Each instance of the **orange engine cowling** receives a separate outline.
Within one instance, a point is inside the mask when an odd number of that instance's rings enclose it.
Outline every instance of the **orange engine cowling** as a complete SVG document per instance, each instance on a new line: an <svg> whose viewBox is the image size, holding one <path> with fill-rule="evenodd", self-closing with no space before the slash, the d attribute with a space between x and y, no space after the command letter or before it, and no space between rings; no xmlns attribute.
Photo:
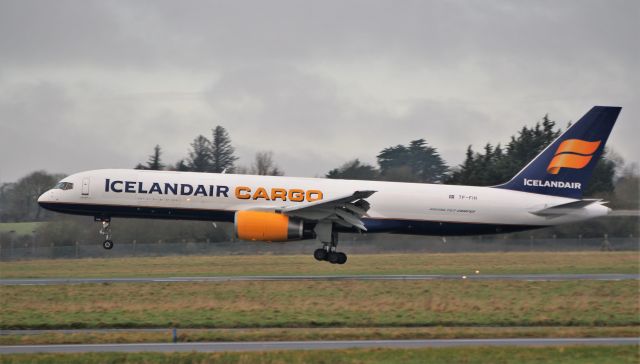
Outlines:
<svg viewBox="0 0 640 364"><path fill-rule="evenodd" d="M271 212L257 211L248 211L237 211L235 215L235 233L238 238L244 240L254 240L276 242L301 239L305 236L303 220L295 219L283 214Z"/></svg>

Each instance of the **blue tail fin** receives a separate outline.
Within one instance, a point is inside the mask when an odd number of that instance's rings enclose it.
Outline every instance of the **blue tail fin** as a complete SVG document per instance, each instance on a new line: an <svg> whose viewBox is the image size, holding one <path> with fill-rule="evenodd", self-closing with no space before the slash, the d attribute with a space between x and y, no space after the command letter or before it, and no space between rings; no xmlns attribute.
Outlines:
<svg viewBox="0 0 640 364"><path fill-rule="evenodd" d="M602 153L607 139L620 112L621 107L615 107L595 106L580 119L548 146L508 182L494 187L512 190L580 199L592 174L594 167Z"/></svg>

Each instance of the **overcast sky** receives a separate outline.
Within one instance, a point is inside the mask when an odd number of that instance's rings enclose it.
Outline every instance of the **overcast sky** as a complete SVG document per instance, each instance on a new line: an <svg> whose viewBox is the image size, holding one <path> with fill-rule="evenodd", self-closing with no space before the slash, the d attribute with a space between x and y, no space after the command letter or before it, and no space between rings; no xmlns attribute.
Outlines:
<svg viewBox="0 0 640 364"><path fill-rule="evenodd" d="M298 1L64 1L0 0L0 182L14 181L35 169L64 173L100 168L128 168L145 161L156 143L164 149L163 161L173 163L187 155L190 142L199 134L209 136L214 125L223 125L229 132L242 165L249 165L256 151L271 150L279 166L291 176L319 176L353 158L374 164L376 154L383 148L424 137L451 166L461 162L469 143L479 149L487 142L505 142L525 124L532 125L546 113L563 126L580 118L592 105L614 105L624 107L608 145L630 163L640 161L640 71L640 1L566 1Z"/></svg>

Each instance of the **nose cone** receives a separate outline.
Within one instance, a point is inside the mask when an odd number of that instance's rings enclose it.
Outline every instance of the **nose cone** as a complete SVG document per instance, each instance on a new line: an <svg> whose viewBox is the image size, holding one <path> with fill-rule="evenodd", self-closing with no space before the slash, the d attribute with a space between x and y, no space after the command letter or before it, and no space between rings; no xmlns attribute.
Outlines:
<svg viewBox="0 0 640 364"><path fill-rule="evenodd" d="M48 203L53 201L53 197L52 196L53 192L50 190L49 190L40 195L37 201L40 206L44 208L46 208Z"/></svg>

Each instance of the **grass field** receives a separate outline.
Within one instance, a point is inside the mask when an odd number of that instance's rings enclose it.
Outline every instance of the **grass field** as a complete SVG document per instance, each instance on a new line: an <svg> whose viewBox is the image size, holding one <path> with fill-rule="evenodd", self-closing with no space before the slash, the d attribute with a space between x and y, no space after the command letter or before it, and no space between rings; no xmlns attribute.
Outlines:
<svg viewBox="0 0 640 364"><path fill-rule="evenodd" d="M637 281L568 281L550 282L453 280L449 281L307 281L152 283L119 283L37 286L0 286L0 329L71 328L121 328L178 327L179 341L221 341L377 339L527 337L636 337L640 335L640 287ZM399 254L391 255L352 255L347 265L340 266L318 263L309 256L203 256L109 259L45 260L0 263L0 278L55 277L91 277L259 275L421 274L471 275L477 270L484 274L539 273L639 273L640 261L636 252L590 253L566 253ZM594 347L528 348L459 348L455 349L298 351L256 353L184 354L97 354L1 355L0 363L28 362L63 363L101 362L174 363L224 362L233 363L353 363L370 362L399 363L487 363L537 363L552 362L575 363L638 363L638 346ZM87 332L70 334L0 335L0 344L120 343L131 342L168 342L172 336L167 332Z"/></svg>
<svg viewBox="0 0 640 364"><path fill-rule="evenodd" d="M627 346L584 346L523 348L509 347L440 348L436 349L359 349L320 351L285 351L234 353L178 353L168 354L146 353L132 353L126 354L114 353L80 354L25 354L0 356L0 363L118 363L124 362L131 363L270 363L418 363L484 363L563 363L567 364L584 363L610 364L617 363L637 363L640 359L638 346L629 345Z"/></svg>
<svg viewBox="0 0 640 364"><path fill-rule="evenodd" d="M13 231L18 235L29 235L33 233L43 222L20 222L18 223L0 223L0 233Z"/></svg>
<svg viewBox="0 0 640 364"><path fill-rule="evenodd" d="M177 329L177 338L178 342L269 341L320 340L386 340L409 339L512 338L574 338L605 337L640 337L640 326L592 327L573 326L569 327L549 326L551 327L374 327L342 328L259 328L237 329ZM50 333L0 335L0 345L77 344L126 343L147 343L172 342L172 331L168 329L154 332L111 331L105 332L98 331L69 333L56 332Z"/></svg>
<svg viewBox="0 0 640 364"><path fill-rule="evenodd" d="M123 277L142 276L151 277L237 275L292 275L389 274L453 274L466 275L473 274L477 269L481 274L554 273L638 273L640 269L640 260L637 252L533 252L527 253L396 254L364 255L350 255L346 265L331 265L315 261L310 255L279 256L180 256L136 258L60 260L42 260L7 262L0 263L0 278L75 277Z"/></svg>
<svg viewBox="0 0 640 364"><path fill-rule="evenodd" d="M247 327L365 327L418 326L621 326L640 325L638 294L638 281L578 281L544 282L490 281L372 281L325 282L321 281L270 282L148 283L89 284L54 286L3 286L0 298L0 328L87 328L110 327L197 327L220 328Z"/></svg>

